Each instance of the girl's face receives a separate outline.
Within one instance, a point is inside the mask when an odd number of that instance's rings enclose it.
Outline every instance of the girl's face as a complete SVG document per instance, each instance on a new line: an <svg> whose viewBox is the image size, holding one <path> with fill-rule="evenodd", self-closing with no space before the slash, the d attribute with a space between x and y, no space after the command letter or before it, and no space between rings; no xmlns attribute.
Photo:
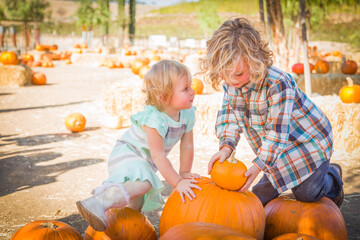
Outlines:
<svg viewBox="0 0 360 240"><path fill-rule="evenodd" d="M224 81L226 82L226 83L236 88L239 88L249 83L250 79L250 68L249 66L243 58L241 58L236 62L235 63L234 68L229 70L227 73L229 77L229 79Z"/></svg>
<svg viewBox="0 0 360 240"><path fill-rule="evenodd" d="M184 75L184 76L179 77L177 81L174 83L173 88L173 93L171 98L169 102L169 108L170 106L173 110L178 111L182 109L190 109L192 106L195 95L195 91L191 88L191 79L188 79L188 76Z"/></svg>

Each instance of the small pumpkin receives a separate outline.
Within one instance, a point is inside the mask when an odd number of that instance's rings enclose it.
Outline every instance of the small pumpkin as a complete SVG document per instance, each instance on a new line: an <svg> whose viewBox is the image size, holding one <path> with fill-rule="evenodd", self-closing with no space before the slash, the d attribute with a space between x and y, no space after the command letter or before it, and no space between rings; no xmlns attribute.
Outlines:
<svg viewBox="0 0 360 240"><path fill-rule="evenodd" d="M134 74L138 75L141 68L144 66L149 64L149 59L147 58L138 58L134 60L131 65L131 69Z"/></svg>
<svg viewBox="0 0 360 240"><path fill-rule="evenodd" d="M293 65L292 68L292 72L298 74L304 74L304 64L302 63L297 63ZM314 67L314 65L310 63L309 62L310 72L311 73L313 71Z"/></svg>
<svg viewBox="0 0 360 240"><path fill-rule="evenodd" d="M351 60L344 60L342 64L341 65L341 72L344 74L354 74L357 72L358 66L357 68L357 63L355 61Z"/></svg>
<svg viewBox="0 0 360 240"><path fill-rule="evenodd" d="M178 192L174 189L166 202L160 218L159 229L159 236L164 235L170 228L179 224L191 222L204 222L217 224L234 229L257 239L262 239L264 232L265 218L263 205L254 193L249 191L239 192L226 190L219 187L209 178L203 177L198 180L197 185L203 190L193 189L196 198L191 201L186 198L186 202L183 203Z"/></svg>
<svg viewBox="0 0 360 240"><path fill-rule="evenodd" d="M316 62L314 67L316 72L318 73L322 73L324 74L329 72L330 70L330 66L329 62L328 62L325 60L321 59Z"/></svg>
<svg viewBox="0 0 360 240"><path fill-rule="evenodd" d="M82 132L85 128L86 123L86 119L83 114L77 113L71 113L73 114L69 114L65 119L65 127L72 132Z"/></svg>
<svg viewBox="0 0 360 240"><path fill-rule="evenodd" d="M318 201L310 203L298 201L291 195L284 195L270 201L265 207L266 220L265 233L264 239L272 239L283 234L298 232L315 237L319 239L328 239L347 240L347 231L343 216L335 203L327 197L324 197Z"/></svg>
<svg viewBox="0 0 360 240"><path fill-rule="evenodd" d="M211 171L210 175L213 181L220 187L229 190L239 190L245 183L247 179L244 175L247 170L247 168L244 163L235 158L235 152L234 150L230 157L222 163L216 161Z"/></svg>
<svg viewBox="0 0 360 240"><path fill-rule="evenodd" d="M5 65L17 65L19 63L19 59L17 57L16 53L12 51L3 51L0 55L0 62Z"/></svg>
<svg viewBox="0 0 360 240"><path fill-rule="evenodd" d="M193 77L191 86L192 88L195 92L195 94L201 95L203 92L204 86L203 82L199 79L198 78L194 78Z"/></svg>
<svg viewBox="0 0 360 240"><path fill-rule="evenodd" d="M11 240L40 240L38 239L45 240L61 239L74 240L82 240L81 234L74 229L74 228L67 224L59 221L51 220L37 220L27 224L19 229L12 237Z"/></svg>
<svg viewBox="0 0 360 240"><path fill-rule="evenodd" d="M220 240L218 239L225 240L255 240L255 239L239 231L220 225L211 223L199 222L190 222L188 223L180 224L173 227L168 230L159 240L185 240L183 239L190 240Z"/></svg>
<svg viewBox="0 0 360 240"><path fill-rule="evenodd" d="M28 53L25 53L21 55L21 59L26 62L33 61L34 61L34 59L33 55L32 55Z"/></svg>
<svg viewBox="0 0 360 240"><path fill-rule="evenodd" d="M113 208L106 211L106 216L108 221L108 225L105 231L101 232L95 231L90 225L87 229L84 236L84 240L109 240L113 239L132 240L156 240L157 238L155 229L148 219L143 215L139 212L130 208L126 207L119 209Z"/></svg>
<svg viewBox="0 0 360 240"><path fill-rule="evenodd" d="M47 79L46 80L46 75L44 73L40 72L33 72L32 77L32 83L35 85L46 85Z"/></svg>
<svg viewBox="0 0 360 240"><path fill-rule="evenodd" d="M353 85L353 81L350 77L346 77L346 78L348 85L344 86L340 89L339 94L340 98L343 103L360 103L360 85L354 84Z"/></svg>
<svg viewBox="0 0 360 240"><path fill-rule="evenodd" d="M298 233L288 233L276 237L271 240L318 240L318 239L312 236L304 234Z"/></svg>

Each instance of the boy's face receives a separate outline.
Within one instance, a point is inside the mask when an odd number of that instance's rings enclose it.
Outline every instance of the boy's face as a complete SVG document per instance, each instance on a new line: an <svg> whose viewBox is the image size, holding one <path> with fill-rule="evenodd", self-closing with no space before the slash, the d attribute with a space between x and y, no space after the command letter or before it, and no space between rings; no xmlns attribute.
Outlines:
<svg viewBox="0 0 360 240"><path fill-rule="evenodd" d="M234 63L234 68L229 70L227 73L229 78L227 79L229 80L225 80L227 84L228 84L236 88L239 88L249 83L250 79L250 68L249 66L243 58L239 58L241 59Z"/></svg>

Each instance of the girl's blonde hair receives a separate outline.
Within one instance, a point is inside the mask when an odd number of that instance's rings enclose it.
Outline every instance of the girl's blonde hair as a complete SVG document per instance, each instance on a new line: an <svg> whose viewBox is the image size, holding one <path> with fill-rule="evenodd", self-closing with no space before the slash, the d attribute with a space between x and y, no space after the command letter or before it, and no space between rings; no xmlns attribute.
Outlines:
<svg viewBox="0 0 360 240"><path fill-rule="evenodd" d="M171 98L173 91L173 85L180 77L186 76L191 81L191 74L187 67L181 63L177 61L171 60L162 60L157 63L153 65L144 78L144 91L146 95L146 105L153 105L160 110L164 109L163 108L163 101L162 97L166 99Z"/></svg>
<svg viewBox="0 0 360 240"><path fill-rule="evenodd" d="M237 62L242 57L249 66L250 68L250 81L255 82L259 82L266 76L267 70L273 63L272 57L273 55L272 51L268 48L268 43L262 40L260 34L246 18L237 18L232 20L228 20L221 25L214 33L211 39L207 41L207 53L205 57L200 60L200 74L205 74L205 80L211 83L214 89L218 90L219 86L223 80L229 80L228 71L234 69Z"/></svg>

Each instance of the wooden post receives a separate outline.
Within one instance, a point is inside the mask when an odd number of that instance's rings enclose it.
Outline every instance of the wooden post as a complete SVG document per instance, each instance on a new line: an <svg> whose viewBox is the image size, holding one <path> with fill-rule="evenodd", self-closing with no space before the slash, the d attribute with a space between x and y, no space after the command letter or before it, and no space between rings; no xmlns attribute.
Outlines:
<svg viewBox="0 0 360 240"><path fill-rule="evenodd" d="M305 0L299 0L300 6L300 21L302 32L302 42L304 54L304 69L305 89L305 93L310 97L312 93L311 86L311 79L309 62L308 55L308 45L306 31L306 21L305 4Z"/></svg>
<svg viewBox="0 0 360 240"><path fill-rule="evenodd" d="M4 26L0 26L0 50L4 50L4 46L5 34L5 28Z"/></svg>

